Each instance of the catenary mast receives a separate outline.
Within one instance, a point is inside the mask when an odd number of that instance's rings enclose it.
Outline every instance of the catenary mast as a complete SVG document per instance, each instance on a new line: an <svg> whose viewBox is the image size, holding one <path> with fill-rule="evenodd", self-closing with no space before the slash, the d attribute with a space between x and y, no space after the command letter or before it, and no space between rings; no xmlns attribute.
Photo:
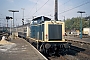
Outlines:
<svg viewBox="0 0 90 60"><path fill-rule="evenodd" d="M55 13L54 17L57 22L58 20L58 0L55 0Z"/></svg>

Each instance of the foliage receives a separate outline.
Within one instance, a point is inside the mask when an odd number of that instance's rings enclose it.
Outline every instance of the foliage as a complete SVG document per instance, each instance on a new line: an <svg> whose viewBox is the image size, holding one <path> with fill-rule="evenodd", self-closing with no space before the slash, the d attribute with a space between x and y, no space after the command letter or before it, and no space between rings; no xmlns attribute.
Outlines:
<svg viewBox="0 0 90 60"><path fill-rule="evenodd" d="M67 19L65 22L65 29L72 30L76 29L80 30L80 28L81 18L80 17L76 17L76 18ZM82 27L84 27L82 28L89 27L89 21L83 18L82 19Z"/></svg>

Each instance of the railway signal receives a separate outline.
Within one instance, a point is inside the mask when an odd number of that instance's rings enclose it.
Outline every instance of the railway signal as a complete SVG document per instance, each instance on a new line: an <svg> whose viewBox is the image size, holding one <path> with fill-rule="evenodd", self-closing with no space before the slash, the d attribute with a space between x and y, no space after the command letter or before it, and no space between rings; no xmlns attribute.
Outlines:
<svg viewBox="0 0 90 60"><path fill-rule="evenodd" d="M8 26L8 20L10 19L14 19L12 17L6 16L7 22L7 28Z"/></svg>

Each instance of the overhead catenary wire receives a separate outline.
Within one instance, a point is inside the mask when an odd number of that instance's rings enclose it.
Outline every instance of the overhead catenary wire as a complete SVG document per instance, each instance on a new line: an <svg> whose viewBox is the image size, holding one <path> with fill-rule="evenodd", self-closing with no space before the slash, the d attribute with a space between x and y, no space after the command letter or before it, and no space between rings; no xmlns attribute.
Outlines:
<svg viewBox="0 0 90 60"><path fill-rule="evenodd" d="M48 0L37 10L37 8L35 12L32 16L31 14L31 17L35 14L42 8L45 6L43 5L45 5L50 1ZM36 4L33 6L38 5L37 4L39 0L37 0ZM32 18L26 18L26 20L30 19ZM33 7L33 8L34 8L35 7ZM33 10L33 9L32 8L32 10Z"/></svg>
<svg viewBox="0 0 90 60"><path fill-rule="evenodd" d="M49 1L50 0L48 0L38 9L32 16L35 14L46 5Z"/></svg>
<svg viewBox="0 0 90 60"><path fill-rule="evenodd" d="M79 7L84 5L88 3L87 1L85 4L85 2L82 4L77 6L70 9L65 10L65 11L59 13L59 14L63 14L64 13L72 10ZM36 11L35 12L33 15L37 13L40 9L42 9L45 4L50 0L47 0L47 2L46 1L44 5L43 5ZM66 4L72 0L69 0L64 3L62 5ZM37 0L37 2L35 3L38 3L39 0ZM34 7L36 4L33 6L33 9ZM33 10L32 8L30 11ZM28 19L27 17L26 19ZM89 1L89 3L90 3L90 2ZM60 4L60 6L61 6L61 5Z"/></svg>
<svg viewBox="0 0 90 60"><path fill-rule="evenodd" d="M69 0L64 3L59 6L61 6L66 4L70 2L72 0Z"/></svg>
<svg viewBox="0 0 90 60"><path fill-rule="evenodd" d="M64 5L70 2L72 0L69 0L65 2L62 4L58 6L60 6ZM52 11L47 12L50 13Z"/></svg>
<svg viewBox="0 0 90 60"><path fill-rule="evenodd" d="M90 3L90 1L86 2L85 2L77 6L70 9L64 11L58 14L62 14L70 11L77 8L87 4Z"/></svg>
<svg viewBox="0 0 90 60"><path fill-rule="evenodd" d="M32 11L39 1L40 0L37 0L37 1L33 7L31 8L30 12L32 12ZM27 16L30 14L26 15Z"/></svg>

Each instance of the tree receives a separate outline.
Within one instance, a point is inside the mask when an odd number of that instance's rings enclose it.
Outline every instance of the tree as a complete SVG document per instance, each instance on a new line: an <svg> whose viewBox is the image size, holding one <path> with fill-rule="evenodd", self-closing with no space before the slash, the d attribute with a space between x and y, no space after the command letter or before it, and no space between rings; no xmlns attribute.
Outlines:
<svg viewBox="0 0 90 60"><path fill-rule="evenodd" d="M80 27L80 23L81 19L80 17L76 17L76 18L67 19L65 22L65 29L68 30L66 29L71 30L78 29L79 31ZM87 19L83 18L82 21L82 26L83 28L88 27L89 22L85 20Z"/></svg>

